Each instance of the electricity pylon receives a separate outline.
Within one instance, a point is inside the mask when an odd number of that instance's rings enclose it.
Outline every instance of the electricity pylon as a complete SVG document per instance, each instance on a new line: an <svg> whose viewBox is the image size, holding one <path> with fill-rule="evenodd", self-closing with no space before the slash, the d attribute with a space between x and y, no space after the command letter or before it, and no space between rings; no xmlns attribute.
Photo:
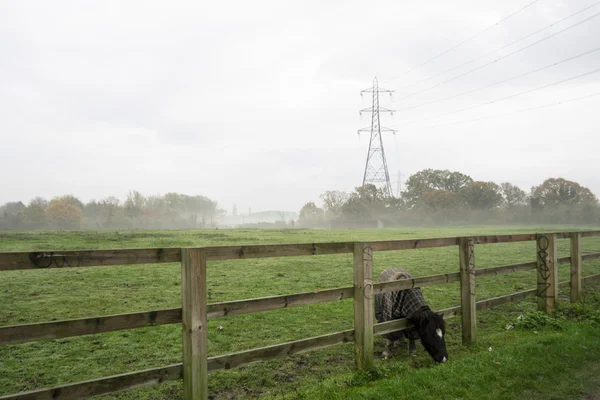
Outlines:
<svg viewBox="0 0 600 400"><path fill-rule="evenodd" d="M393 196L385 155L381 132L391 132L395 134L396 130L380 126L380 112L388 112L393 115L394 110L387 109L379 106L379 93L389 93L391 97L393 91L381 88L379 88L377 78L375 78L372 87L361 91L361 96L365 93L372 93L372 107L360 110L361 116L363 112L368 112L372 113L372 121L371 126L358 130L359 136L361 132L370 132L370 139L363 180L363 186L367 184L372 184L383 189L385 195L389 198Z"/></svg>

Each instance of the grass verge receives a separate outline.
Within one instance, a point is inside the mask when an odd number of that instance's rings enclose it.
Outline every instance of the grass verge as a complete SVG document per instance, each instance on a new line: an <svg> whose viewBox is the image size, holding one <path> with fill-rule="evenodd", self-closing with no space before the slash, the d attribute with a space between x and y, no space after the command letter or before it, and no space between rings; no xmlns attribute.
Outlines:
<svg viewBox="0 0 600 400"><path fill-rule="evenodd" d="M595 285L586 291L586 307L581 302L573 307L562 305L562 310L551 316L534 311L514 312L515 305L509 305L502 310L515 327L508 330L498 325L498 311L480 314L481 322L494 324L494 328L481 328L479 344L467 349L454 349L451 362L437 366L417 360L408 360L406 356L399 362L378 362L375 369L366 373L354 373L328 378L314 386L290 395L268 397L273 398L328 399L387 399L391 398L416 399L571 399L596 398L600 393L600 304L600 285ZM533 302L527 302L528 309L534 309Z"/></svg>

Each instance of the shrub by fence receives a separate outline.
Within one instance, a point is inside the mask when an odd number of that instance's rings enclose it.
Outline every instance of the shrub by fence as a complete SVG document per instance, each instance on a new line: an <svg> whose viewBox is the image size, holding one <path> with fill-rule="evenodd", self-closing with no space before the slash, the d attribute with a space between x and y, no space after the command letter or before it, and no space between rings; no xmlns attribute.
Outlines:
<svg viewBox="0 0 600 400"><path fill-rule="evenodd" d="M462 305L437 311L446 318L462 315L462 343L468 345L476 341L476 311L510 302L519 301L534 293L538 297L538 309L548 312L555 308L559 286L571 286L571 302L580 299L581 283L600 279L600 274L582 277L581 261L600 258L600 253L581 254L581 237L600 236L600 232L555 233L462 237L387 241L239 246L72 251L0 253L0 271L28 269L181 262L182 274L182 307L125 314L0 327L0 345L23 343L38 340L46 340L175 323L182 323L183 363L112 376L50 388L0 396L0 400L49 399L80 399L145 386L155 385L168 380L183 379L184 399L208 399L208 372L264 361L353 341L356 368L369 369L373 363L373 337L396 331L411 326L406 319L373 324L373 300L375 294L410 288L460 282ZM276 257L312 256L354 253L354 286L303 293L207 304L206 266L208 261ZM206 324L208 319L341 300L354 299L354 329L324 335L266 347L207 358ZM373 284L372 265L374 252L459 246L459 272ZM475 245L480 244L519 242L536 240L536 261L481 269L475 267ZM504 274L537 269L537 288L477 302L475 290L476 277ZM557 243L558 239L570 239L570 257L557 258ZM570 281L558 282L558 263L570 263Z"/></svg>

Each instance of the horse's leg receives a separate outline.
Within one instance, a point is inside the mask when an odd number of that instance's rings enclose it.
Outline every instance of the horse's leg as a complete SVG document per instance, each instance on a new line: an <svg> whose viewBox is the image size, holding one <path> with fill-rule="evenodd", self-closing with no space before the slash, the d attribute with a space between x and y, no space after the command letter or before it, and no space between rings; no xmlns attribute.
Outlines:
<svg viewBox="0 0 600 400"><path fill-rule="evenodd" d="M404 337L402 334L393 344L393 348L395 348L399 347L403 345L405 346Z"/></svg>
<svg viewBox="0 0 600 400"><path fill-rule="evenodd" d="M390 357L391 357L392 348L394 343L394 341L392 340L386 339L386 343L385 348L382 354L383 358L386 359Z"/></svg>
<svg viewBox="0 0 600 400"><path fill-rule="evenodd" d="M386 340L386 344L385 349L382 354L383 358L388 358L392 356L392 350L397 347L402 343L404 337L402 331L400 332L395 332L384 336Z"/></svg>
<svg viewBox="0 0 600 400"><path fill-rule="evenodd" d="M416 346L415 339L409 338L409 355L412 356L416 356Z"/></svg>

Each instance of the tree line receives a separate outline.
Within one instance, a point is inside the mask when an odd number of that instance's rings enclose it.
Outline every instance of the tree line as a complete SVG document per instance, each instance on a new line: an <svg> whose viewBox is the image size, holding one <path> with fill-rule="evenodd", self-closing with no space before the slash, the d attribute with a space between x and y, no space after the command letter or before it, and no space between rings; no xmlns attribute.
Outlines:
<svg viewBox="0 0 600 400"><path fill-rule="evenodd" d="M0 229L79 229L148 228L200 228L216 226L217 218L225 213L219 209L216 202L207 197L199 195L192 196L178 193L168 193L164 195L145 196L137 191L130 191L124 202L112 196L98 201L94 200L84 203L73 195L58 196L48 200L38 196L26 204L20 201L7 203L0 207Z"/></svg>
<svg viewBox="0 0 600 400"><path fill-rule="evenodd" d="M600 224L600 206L597 198L591 190L575 182L560 178L550 178L526 192L513 184L476 181L467 175L456 171L426 169L411 175L405 183L405 189L398 198L389 198L379 189L373 185L360 186L350 193L334 190L327 191L320 196L321 206L312 201L305 204L299 212L298 227L376 227L380 221L385 226L492 223L561 223ZM124 202L112 196L98 201L94 200L84 203L73 195L58 196L48 200L38 196L25 205L22 201L6 203L0 207L0 229L57 229L202 228L215 227L225 213L216 202L205 196L168 193L164 195L146 196L137 191L130 191Z"/></svg>
<svg viewBox="0 0 600 400"><path fill-rule="evenodd" d="M322 203L321 208L314 202L307 202L300 211L298 224L303 227L348 226L376 226L379 220L386 226L479 223L566 223L595 224L600 222L600 208L597 197L587 188L578 183L561 178L549 178L537 186L532 187L529 193L508 182L500 183L477 181L467 175L457 171L425 169L410 176L405 183L405 189L399 198L386 197L383 191L372 184L358 187L351 193L333 190L327 191L320 196Z"/></svg>

